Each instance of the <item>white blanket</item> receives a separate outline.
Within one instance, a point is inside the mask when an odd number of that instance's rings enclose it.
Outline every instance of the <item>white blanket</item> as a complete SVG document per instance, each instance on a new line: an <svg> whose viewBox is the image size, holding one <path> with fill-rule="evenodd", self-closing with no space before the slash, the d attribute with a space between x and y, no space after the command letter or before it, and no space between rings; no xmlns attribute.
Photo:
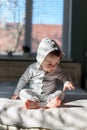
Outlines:
<svg viewBox="0 0 87 130"><path fill-rule="evenodd" d="M36 127L47 128L53 130L73 130L86 130L87 128L87 92L85 92L81 90L77 90L74 92L67 92L66 95L65 99L64 104L63 104L58 108L46 109L40 108L42 109L25 109L23 106L23 105L22 101L18 100L12 100L8 98L0 98L0 123L7 125L16 126L18 126L22 128L29 128ZM5 90L1 91L4 92L4 91Z"/></svg>

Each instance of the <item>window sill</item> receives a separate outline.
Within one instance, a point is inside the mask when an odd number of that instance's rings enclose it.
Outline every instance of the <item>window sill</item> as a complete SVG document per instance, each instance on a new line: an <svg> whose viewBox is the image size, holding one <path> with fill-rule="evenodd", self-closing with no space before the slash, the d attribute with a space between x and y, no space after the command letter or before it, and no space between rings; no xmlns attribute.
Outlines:
<svg viewBox="0 0 87 130"><path fill-rule="evenodd" d="M36 59L36 54L25 54L21 55L0 55L0 61L35 61ZM74 61L70 58L62 58L64 59L60 62L71 62Z"/></svg>
<svg viewBox="0 0 87 130"><path fill-rule="evenodd" d="M0 61L29 61L27 60L35 61L36 55L34 54L25 54L21 55L0 55Z"/></svg>

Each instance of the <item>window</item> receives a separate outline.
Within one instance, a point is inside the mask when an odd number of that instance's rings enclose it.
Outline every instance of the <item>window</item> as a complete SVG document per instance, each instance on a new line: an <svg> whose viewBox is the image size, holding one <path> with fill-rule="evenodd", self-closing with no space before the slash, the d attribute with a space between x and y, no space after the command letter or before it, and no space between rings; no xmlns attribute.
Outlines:
<svg viewBox="0 0 87 130"><path fill-rule="evenodd" d="M66 55L65 54L65 58L70 58L70 54L71 36L71 23L72 5L72 0L43 0L45 1L37 0L31 0L29 1L27 0L27 13L28 19L26 27L27 30L26 35L28 34L28 38L25 40L26 45L29 45L31 52L34 53L36 52L38 45L42 38L46 37L50 37L57 41L59 43ZM30 35L31 39L29 37ZM32 9L31 7L32 5ZM31 18L31 22L30 20ZM30 33L31 31L31 35ZM32 44L29 44L30 43Z"/></svg>
<svg viewBox="0 0 87 130"><path fill-rule="evenodd" d="M20 55L18 54L22 54L22 47L24 43L25 25L24 27L25 21L25 12L26 0L0 0L0 54L5 55L12 53L10 52L15 52L13 53Z"/></svg>
<svg viewBox="0 0 87 130"><path fill-rule="evenodd" d="M63 17L64 1L62 0L43 0L45 1L37 0L33 0L32 7L32 41L31 50L32 52L36 52L37 48L38 45L42 38L47 37L53 38L55 40L60 44L61 47L62 45L62 41L63 33L62 35L63 31L62 32L63 28Z"/></svg>
<svg viewBox="0 0 87 130"><path fill-rule="evenodd" d="M72 5L71 4L72 0L43 0L45 1L39 0L1 0L0 3L0 47L0 54L4 54L6 55L10 53L8 52L13 52L14 55L23 55L25 51L26 52L31 53L36 53L38 45L42 38L46 37L50 37L57 41L60 45L64 51L66 55L66 57L69 57L70 56L70 52L71 26L71 9ZM68 48L69 46L69 50Z"/></svg>

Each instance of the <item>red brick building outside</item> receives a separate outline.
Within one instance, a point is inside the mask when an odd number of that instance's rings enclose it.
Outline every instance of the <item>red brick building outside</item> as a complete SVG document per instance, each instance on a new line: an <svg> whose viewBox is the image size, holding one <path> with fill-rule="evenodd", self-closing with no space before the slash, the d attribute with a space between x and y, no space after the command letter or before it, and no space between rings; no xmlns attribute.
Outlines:
<svg viewBox="0 0 87 130"><path fill-rule="evenodd" d="M38 45L42 39L42 38L47 37L53 38L54 40L58 42L61 47L62 43L62 25L54 25L38 24L34 24L32 27L32 37L31 42L32 40L31 46L31 50L32 52L36 52ZM16 38L14 37L16 34L16 30L13 27L9 26L8 28L4 28L0 27L0 52L5 52L14 50L16 46ZM20 41L20 42L18 46L17 51L21 52L22 51L22 47L24 44L24 31L23 29L21 34ZM14 34L14 36L13 35L11 34Z"/></svg>

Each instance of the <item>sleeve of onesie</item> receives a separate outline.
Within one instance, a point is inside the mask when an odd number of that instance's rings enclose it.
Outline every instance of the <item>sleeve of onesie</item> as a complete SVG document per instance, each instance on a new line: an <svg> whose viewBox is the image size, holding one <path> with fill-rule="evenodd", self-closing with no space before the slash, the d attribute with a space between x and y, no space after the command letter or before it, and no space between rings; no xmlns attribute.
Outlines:
<svg viewBox="0 0 87 130"><path fill-rule="evenodd" d="M72 80L68 73L65 72L59 64L58 68L57 72L58 70L58 79L64 83L68 81L71 82L72 82Z"/></svg>
<svg viewBox="0 0 87 130"><path fill-rule="evenodd" d="M29 66L20 78L17 84L17 86L15 90L14 94L19 94L19 93L26 85L27 84L28 84L32 74L32 70L30 66Z"/></svg>

